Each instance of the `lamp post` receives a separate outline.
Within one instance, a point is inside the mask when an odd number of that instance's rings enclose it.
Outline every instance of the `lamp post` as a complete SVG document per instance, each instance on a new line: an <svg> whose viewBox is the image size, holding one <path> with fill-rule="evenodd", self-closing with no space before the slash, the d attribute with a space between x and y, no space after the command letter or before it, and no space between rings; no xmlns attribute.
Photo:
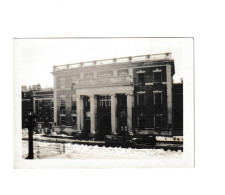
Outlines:
<svg viewBox="0 0 225 195"><path fill-rule="evenodd" d="M26 117L25 118L26 127L28 128L29 142L29 147L28 145L29 152L28 157L25 159L33 159L34 154L33 153L33 128L34 128L36 123L36 119L32 109L29 109Z"/></svg>

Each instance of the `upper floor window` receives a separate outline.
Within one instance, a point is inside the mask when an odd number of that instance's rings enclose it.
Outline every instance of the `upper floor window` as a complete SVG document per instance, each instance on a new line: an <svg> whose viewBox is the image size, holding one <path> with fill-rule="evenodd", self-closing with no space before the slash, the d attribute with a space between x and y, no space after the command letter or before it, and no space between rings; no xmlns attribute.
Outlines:
<svg viewBox="0 0 225 195"><path fill-rule="evenodd" d="M41 108L42 106L42 100L39 100L38 103L38 107Z"/></svg>
<svg viewBox="0 0 225 195"><path fill-rule="evenodd" d="M162 104L162 91L154 91L154 104L157 105Z"/></svg>
<svg viewBox="0 0 225 195"><path fill-rule="evenodd" d="M110 96L100 96L100 107L106 108L104 107L110 107L111 105L111 100Z"/></svg>
<svg viewBox="0 0 225 195"><path fill-rule="evenodd" d="M139 73L137 76L138 80L138 84L144 85L145 81L145 73Z"/></svg>
<svg viewBox="0 0 225 195"><path fill-rule="evenodd" d="M59 86L60 84L60 89L64 89L65 87L65 79L63 78L58 81L60 81Z"/></svg>
<svg viewBox="0 0 225 195"><path fill-rule="evenodd" d="M146 97L145 93L139 93L141 94L137 94L137 105L142 106L146 105Z"/></svg>
<svg viewBox="0 0 225 195"><path fill-rule="evenodd" d="M65 103L65 99L61 98L60 101L60 107L61 109L65 109L66 105Z"/></svg>
<svg viewBox="0 0 225 195"><path fill-rule="evenodd" d="M153 71L153 75L154 79L153 78L154 82L162 82L162 73L159 69L159 71Z"/></svg>

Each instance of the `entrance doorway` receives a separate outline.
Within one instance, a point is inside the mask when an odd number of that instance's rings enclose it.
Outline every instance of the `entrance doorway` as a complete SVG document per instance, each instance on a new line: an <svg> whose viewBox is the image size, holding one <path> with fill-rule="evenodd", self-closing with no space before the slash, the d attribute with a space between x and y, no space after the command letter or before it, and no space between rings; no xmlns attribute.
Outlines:
<svg viewBox="0 0 225 195"><path fill-rule="evenodd" d="M102 140L104 139L105 135L107 135L111 134L111 120L110 116L105 116L107 115L103 116L100 120L99 129L98 135L99 133L99 139Z"/></svg>

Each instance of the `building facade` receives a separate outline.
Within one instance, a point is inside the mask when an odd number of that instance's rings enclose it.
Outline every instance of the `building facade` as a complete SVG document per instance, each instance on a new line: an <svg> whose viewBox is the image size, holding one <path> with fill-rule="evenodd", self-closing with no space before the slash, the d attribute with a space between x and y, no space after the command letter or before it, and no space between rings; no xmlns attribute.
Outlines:
<svg viewBox="0 0 225 195"><path fill-rule="evenodd" d="M179 82L181 83L173 83L173 129L174 135L181 136L183 136L183 82Z"/></svg>
<svg viewBox="0 0 225 195"><path fill-rule="evenodd" d="M37 124L38 129L46 128L50 128L51 129L54 122L54 107L53 94L53 90L51 89L42 89L44 90L34 91L33 96L33 110L35 114L36 118Z"/></svg>
<svg viewBox="0 0 225 195"><path fill-rule="evenodd" d="M22 129L26 127L24 121L24 119L29 110L33 110L34 113L36 117L37 127L39 129L48 128L52 128L52 126L54 122L54 107L53 90L50 88L41 88L40 84L36 85L33 85L28 87L24 86L22 86Z"/></svg>
<svg viewBox="0 0 225 195"><path fill-rule="evenodd" d="M22 110L21 108L22 112L22 129L26 128L25 120L25 116L26 116L29 110L33 109L33 91L31 90L28 91L26 87L24 86L22 86L22 91L21 96L22 104L21 106Z"/></svg>
<svg viewBox="0 0 225 195"><path fill-rule="evenodd" d="M103 139L104 135L125 133L131 135L137 132L149 133L153 131L161 135L172 135L173 128L172 99L172 87L174 71L174 61L170 53L161 53L163 54L145 55L85 62L58 66L53 66L54 86L54 119L55 125L59 128L69 128L78 134L82 133L88 137L92 137L97 134Z"/></svg>

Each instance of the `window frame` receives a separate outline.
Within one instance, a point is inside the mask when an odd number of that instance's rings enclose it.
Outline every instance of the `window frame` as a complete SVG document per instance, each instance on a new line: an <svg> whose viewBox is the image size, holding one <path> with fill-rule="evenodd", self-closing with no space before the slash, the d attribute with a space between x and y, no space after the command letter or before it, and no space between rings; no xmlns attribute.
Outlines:
<svg viewBox="0 0 225 195"><path fill-rule="evenodd" d="M107 108L111 107L111 97L108 95L102 95L104 96L100 96L100 107L103 108Z"/></svg>
<svg viewBox="0 0 225 195"><path fill-rule="evenodd" d="M162 93L164 92L161 91L153 91L154 95L154 105L162 105L163 101L163 97ZM161 94L161 99L160 103L156 103L156 94Z"/></svg>
<svg viewBox="0 0 225 195"><path fill-rule="evenodd" d="M146 104L146 92L138 92L137 95L137 106L145 106ZM140 97L138 96L143 95L144 100L143 98L143 104L140 104Z"/></svg>
<svg viewBox="0 0 225 195"><path fill-rule="evenodd" d="M153 70L153 82L155 83L162 82L162 70L156 69L157 70ZM160 79L156 81L155 78L155 74L158 74L156 73L160 73Z"/></svg>
<svg viewBox="0 0 225 195"><path fill-rule="evenodd" d="M163 114L158 114L154 116L154 128L162 128L163 124ZM159 117L160 117L160 126L156 126L156 118Z"/></svg>
<svg viewBox="0 0 225 195"><path fill-rule="evenodd" d="M137 73L137 84L141 85L145 85L145 72L140 72L142 73ZM143 79L142 77L143 80L140 82L139 78L140 80L140 75L143 75Z"/></svg>

